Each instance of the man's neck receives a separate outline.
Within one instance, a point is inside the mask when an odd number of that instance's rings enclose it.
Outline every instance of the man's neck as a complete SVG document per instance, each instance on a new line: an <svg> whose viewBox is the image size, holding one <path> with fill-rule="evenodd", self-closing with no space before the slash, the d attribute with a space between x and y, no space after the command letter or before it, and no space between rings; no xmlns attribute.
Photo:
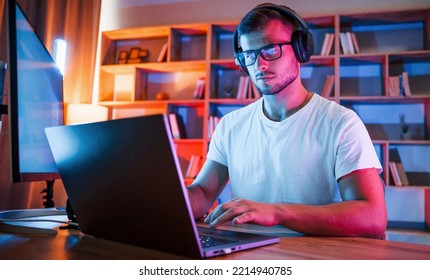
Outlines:
<svg viewBox="0 0 430 280"><path fill-rule="evenodd" d="M312 94L303 87L301 87L294 91L285 92L281 92L275 95L264 95L263 106L264 113L270 120L277 121L281 121L291 116L302 108L308 103L312 96Z"/></svg>

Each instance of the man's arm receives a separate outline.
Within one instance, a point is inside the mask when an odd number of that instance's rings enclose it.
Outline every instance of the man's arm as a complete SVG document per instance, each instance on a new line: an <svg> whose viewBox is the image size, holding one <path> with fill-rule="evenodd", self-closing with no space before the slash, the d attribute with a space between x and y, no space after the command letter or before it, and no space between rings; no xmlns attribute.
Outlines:
<svg viewBox="0 0 430 280"><path fill-rule="evenodd" d="M324 205L287 204L270 204L238 199L234 199L217 207L206 219L212 227L231 220L238 224L250 222L268 226L279 224L296 231L311 235L336 236L361 236L378 238L383 237L387 222L383 185L375 168L354 171L339 180L339 186L343 202Z"/></svg>
<svg viewBox="0 0 430 280"><path fill-rule="evenodd" d="M192 184L188 187L187 187L189 199L192 207L194 217L197 219L202 217L208 212L210 208L221 193L225 187L229 179L228 174L228 168L225 166L207 158L201 170L196 178Z"/></svg>

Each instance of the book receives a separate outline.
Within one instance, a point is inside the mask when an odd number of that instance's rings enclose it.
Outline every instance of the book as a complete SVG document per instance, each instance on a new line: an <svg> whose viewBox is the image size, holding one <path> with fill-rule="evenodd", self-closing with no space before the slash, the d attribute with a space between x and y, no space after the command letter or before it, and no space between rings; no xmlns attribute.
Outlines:
<svg viewBox="0 0 430 280"><path fill-rule="evenodd" d="M185 174L185 178L190 178L190 175L194 160L195 160L195 155L192 155L188 164L188 166Z"/></svg>
<svg viewBox="0 0 430 280"><path fill-rule="evenodd" d="M350 54L354 54L356 53L355 51L353 42L352 37L352 33L350 32L345 32L349 51Z"/></svg>
<svg viewBox="0 0 430 280"><path fill-rule="evenodd" d="M248 77L247 81L247 89L246 98L251 99L257 99L261 97L261 95L258 90L254 84Z"/></svg>
<svg viewBox="0 0 430 280"><path fill-rule="evenodd" d="M324 56L330 55L334 40L334 36L336 36L332 33L326 33L324 37L324 39L321 51L321 55Z"/></svg>
<svg viewBox="0 0 430 280"><path fill-rule="evenodd" d="M360 49L359 46L355 33L351 32L351 36L354 49L356 54L360 53Z"/></svg>
<svg viewBox="0 0 430 280"><path fill-rule="evenodd" d="M396 164L397 163L393 161L389 161L389 168L391 176L393 180L394 185L397 186L402 186L402 182L400 178L400 177Z"/></svg>
<svg viewBox="0 0 430 280"><path fill-rule="evenodd" d="M408 74L407 72L402 72L400 75L396 76L390 76L389 79L389 86L388 95L391 96L411 96L411 90L410 90Z"/></svg>
<svg viewBox="0 0 430 280"><path fill-rule="evenodd" d="M177 121L177 117L175 113L171 113L167 116L169 116L169 122L172 134L172 137L175 139L180 139L180 135L179 126Z"/></svg>
<svg viewBox="0 0 430 280"><path fill-rule="evenodd" d="M198 174L199 170L200 162L202 157L200 156L195 156L195 159L194 159L192 167L190 173L190 177L192 178L196 178Z"/></svg>
<svg viewBox="0 0 430 280"><path fill-rule="evenodd" d="M166 60L168 45L167 43L163 45L157 58L157 62L162 62Z"/></svg>
<svg viewBox="0 0 430 280"><path fill-rule="evenodd" d="M175 139L181 139L185 138L185 132L184 128L180 115L175 113L169 113L168 118L171 130L172 136Z"/></svg>
<svg viewBox="0 0 430 280"><path fill-rule="evenodd" d="M202 156L192 155L189 162L185 176L187 178L195 178L198 174L200 161Z"/></svg>
<svg viewBox="0 0 430 280"><path fill-rule="evenodd" d="M254 98L254 94L252 86L250 82L248 81L247 85L246 86L246 93L245 98L252 99Z"/></svg>
<svg viewBox="0 0 430 280"><path fill-rule="evenodd" d="M345 32L341 32L339 35L340 37L340 41L343 53L344 54L350 54L351 52L349 48L349 46L347 36Z"/></svg>
<svg viewBox="0 0 430 280"><path fill-rule="evenodd" d="M325 34L322 46L320 55L323 56L328 55L329 53L329 49L328 51L330 38L332 34L330 33L325 33Z"/></svg>
<svg viewBox="0 0 430 280"><path fill-rule="evenodd" d="M239 79L239 84L237 93L236 98L238 99L242 99L246 98L247 94L247 92L249 81L249 76L241 76Z"/></svg>
<svg viewBox="0 0 430 280"><path fill-rule="evenodd" d="M399 76L390 76L389 79L389 85L388 92L388 96L400 96L400 80Z"/></svg>
<svg viewBox="0 0 430 280"><path fill-rule="evenodd" d="M330 55L331 53L331 52L333 45L335 35L334 34L330 34L329 39L329 43L328 41L327 47L325 51L325 55Z"/></svg>
<svg viewBox="0 0 430 280"><path fill-rule="evenodd" d="M214 127L214 116L212 115L210 115L208 119L208 138L210 139L212 136L215 128Z"/></svg>
<svg viewBox="0 0 430 280"><path fill-rule="evenodd" d="M220 117L211 115L208 120L208 138L211 138L213 134L215 129L219 122L221 118Z"/></svg>
<svg viewBox="0 0 430 280"><path fill-rule="evenodd" d="M321 96L326 98L330 96L334 85L334 75L327 75L323 88L321 94Z"/></svg>
<svg viewBox="0 0 430 280"><path fill-rule="evenodd" d="M397 186L407 186L409 185L409 181L406 174L400 155L397 148L390 148L389 151L389 164L390 172L392 175L394 184Z"/></svg>
<svg viewBox="0 0 430 280"><path fill-rule="evenodd" d="M409 82L408 72L402 72L401 76L402 78L402 84L403 92L405 96L411 96L411 92Z"/></svg>
<svg viewBox="0 0 430 280"><path fill-rule="evenodd" d="M403 162L395 162L396 166L400 179L402 187L403 186L409 186L409 181L408 179L402 163Z"/></svg>
<svg viewBox="0 0 430 280"><path fill-rule="evenodd" d="M403 81L403 77L401 73L399 76L399 96L403 96L404 94Z"/></svg>
<svg viewBox="0 0 430 280"><path fill-rule="evenodd" d="M195 99L202 99L204 95L205 83L205 79L206 78L202 77L198 79L197 78L196 85L194 90L193 97Z"/></svg>

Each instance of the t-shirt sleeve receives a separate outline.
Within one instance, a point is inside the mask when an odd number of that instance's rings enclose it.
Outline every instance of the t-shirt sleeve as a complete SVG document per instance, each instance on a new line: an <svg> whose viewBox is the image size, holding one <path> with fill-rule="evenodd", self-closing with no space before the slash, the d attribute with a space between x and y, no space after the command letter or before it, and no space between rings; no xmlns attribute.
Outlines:
<svg viewBox="0 0 430 280"><path fill-rule="evenodd" d="M351 111L341 119L339 124L340 126L336 156L336 160L335 175L337 179L356 170L370 168L376 168L380 174L382 171L382 167L377 155L375 149L365 125L355 112Z"/></svg>

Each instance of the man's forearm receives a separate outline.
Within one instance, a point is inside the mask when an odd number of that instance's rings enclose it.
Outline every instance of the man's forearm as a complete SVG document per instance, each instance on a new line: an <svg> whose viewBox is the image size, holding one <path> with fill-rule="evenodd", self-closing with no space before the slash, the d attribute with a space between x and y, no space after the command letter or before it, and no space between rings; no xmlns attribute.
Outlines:
<svg viewBox="0 0 430 280"><path fill-rule="evenodd" d="M370 204L366 201L354 200L356 201L347 201L326 205L317 206L298 204L279 204L275 205L275 214L279 224L296 231L311 235L336 236L360 236L378 238L384 235L386 227L386 212Z"/></svg>
<svg viewBox="0 0 430 280"><path fill-rule="evenodd" d="M212 204L202 188L198 185L197 184L193 184L189 186L188 185L187 190L189 199L191 204L194 217L194 218L198 219L203 217L207 212Z"/></svg>

